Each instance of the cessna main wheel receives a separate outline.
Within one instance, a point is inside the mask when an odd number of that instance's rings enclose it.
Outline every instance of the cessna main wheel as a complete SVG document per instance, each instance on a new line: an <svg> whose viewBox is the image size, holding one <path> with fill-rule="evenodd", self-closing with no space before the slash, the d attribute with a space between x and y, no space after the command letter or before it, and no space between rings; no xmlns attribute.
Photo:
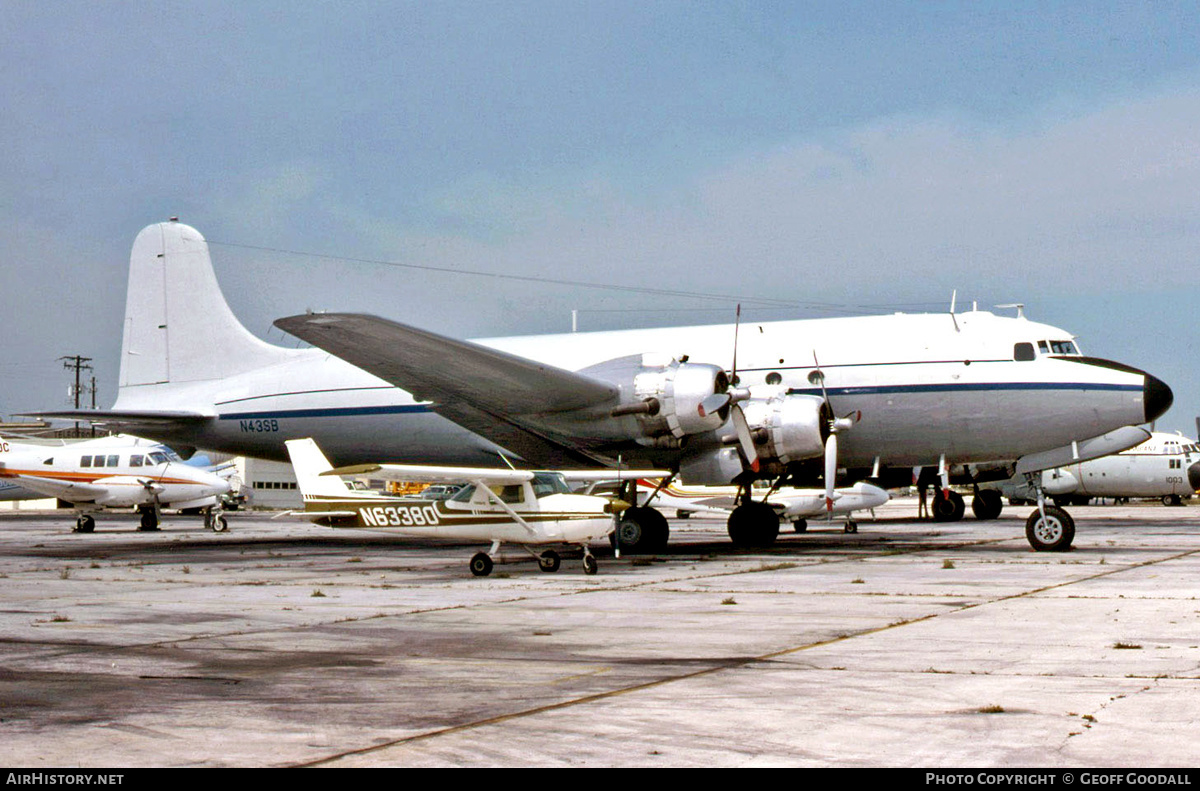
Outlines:
<svg viewBox="0 0 1200 791"><path fill-rule="evenodd" d="M485 553L481 552L476 554L471 558L470 565L470 569L473 575L479 577L488 576L491 572L493 568L493 560Z"/></svg>

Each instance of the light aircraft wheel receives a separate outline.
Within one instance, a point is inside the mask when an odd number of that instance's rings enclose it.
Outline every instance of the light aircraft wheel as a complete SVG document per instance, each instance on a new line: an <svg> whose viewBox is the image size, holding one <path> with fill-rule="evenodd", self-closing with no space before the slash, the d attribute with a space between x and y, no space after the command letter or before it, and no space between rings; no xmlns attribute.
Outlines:
<svg viewBox="0 0 1200 791"><path fill-rule="evenodd" d="M74 532L83 533L93 533L95 526L95 521L93 517L87 514L78 516Z"/></svg>
<svg viewBox="0 0 1200 791"><path fill-rule="evenodd" d="M692 512L686 510L678 509L676 512L676 517L680 519L687 519L691 517Z"/></svg>
<svg viewBox="0 0 1200 791"><path fill-rule="evenodd" d="M948 497L942 497L940 491L934 495L931 506L934 521L941 522L952 522L961 520L965 512L965 502L962 496L956 492L950 491Z"/></svg>
<svg viewBox="0 0 1200 791"><path fill-rule="evenodd" d="M1035 551L1066 551L1070 549L1075 533L1074 521L1067 512L1053 506L1046 506L1044 521L1039 510L1034 510L1026 522L1026 537Z"/></svg>
<svg viewBox="0 0 1200 791"><path fill-rule="evenodd" d="M854 521L848 520L845 525L844 532L850 534L857 533L858 530L857 525Z"/></svg>
<svg viewBox="0 0 1200 791"><path fill-rule="evenodd" d="M803 533L807 531L807 520L803 518L799 518L793 521L793 527L795 532L799 533Z"/></svg>
<svg viewBox="0 0 1200 791"><path fill-rule="evenodd" d="M771 505L759 502L749 502L736 507L728 519L727 528L731 539L735 546L742 548L763 548L771 546L776 540L779 530L779 516Z"/></svg>
<svg viewBox="0 0 1200 791"><path fill-rule="evenodd" d="M139 530L144 531L158 531L158 517L153 509L148 508L142 510L141 514Z"/></svg>
<svg viewBox="0 0 1200 791"><path fill-rule="evenodd" d="M976 518L980 520L990 520L998 518L1003 508L1003 499L998 491L985 489L976 493L972 501L971 508Z"/></svg>
<svg viewBox="0 0 1200 791"><path fill-rule="evenodd" d="M626 509L616 532L620 548L625 552L649 554L661 551L668 544L669 528L665 517L654 508L642 506Z"/></svg>
<svg viewBox="0 0 1200 791"><path fill-rule="evenodd" d="M553 550L546 550L539 556L538 561L539 568L544 572L551 573L559 570L561 562L560 556Z"/></svg>
<svg viewBox="0 0 1200 791"><path fill-rule="evenodd" d="M212 530L217 533L220 533L228 531L228 524L226 518L223 516L219 515L212 518Z"/></svg>
<svg viewBox="0 0 1200 791"><path fill-rule="evenodd" d="M1166 495L1161 498L1164 506L1177 506L1182 505L1182 499L1177 495Z"/></svg>
<svg viewBox="0 0 1200 791"><path fill-rule="evenodd" d="M476 554L471 559L470 564L470 569L473 575L479 577L489 576L493 568L493 560L485 553L481 552Z"/></svg>
<svg viewBox="0 0 1200 791"><path fill-rule="evenodd" d="M583 569L586 575L595 575L598 571L598 563L596 559L593 555L588 554L583 557Z"/></svg>

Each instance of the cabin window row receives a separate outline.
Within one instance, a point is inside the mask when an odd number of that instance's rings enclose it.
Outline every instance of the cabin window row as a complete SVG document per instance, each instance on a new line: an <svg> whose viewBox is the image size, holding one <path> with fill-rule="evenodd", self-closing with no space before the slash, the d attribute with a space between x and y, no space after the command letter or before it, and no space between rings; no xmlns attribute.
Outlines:
<svg viewBox="0 0 1200 791"><path fill-rule="evenodd" d="M120 454L106 455L85 455L81 457L80 467L93 468L116 467L122 466ZM166 454L158 452L147 454L135 454L130 456L128 462L125 466L134 467L149 466L168 463L169 459Z"/></svg>

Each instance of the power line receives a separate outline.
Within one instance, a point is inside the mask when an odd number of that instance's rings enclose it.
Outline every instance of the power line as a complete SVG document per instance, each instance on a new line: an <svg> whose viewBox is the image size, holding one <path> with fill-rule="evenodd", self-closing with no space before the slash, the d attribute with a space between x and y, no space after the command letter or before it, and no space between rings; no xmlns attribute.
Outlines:
<svg viewBox="0 0 1200 791"><path fill-rule="evenodd" d="M256 245L209 240L209 245L359 264L365 264L446 274L470 276L529 283L548 284L604 290L626 293L714 300L725 302L793 309L798 308L847 312L851 311L886 312L886 308L868 306L788 300L768 297L744 296L626 285L473 270L459 269L381 259L376 259L326 254Z"/></svg>

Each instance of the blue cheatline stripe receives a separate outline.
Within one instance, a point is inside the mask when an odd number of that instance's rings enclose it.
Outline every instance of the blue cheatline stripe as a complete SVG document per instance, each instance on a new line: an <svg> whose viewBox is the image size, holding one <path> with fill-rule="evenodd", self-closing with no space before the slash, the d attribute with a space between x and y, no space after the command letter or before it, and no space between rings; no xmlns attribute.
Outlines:
<svg viewBox="0 0 1200 791"><path fill-rule="evenodd" d="M1003 391L1051 391L1056 390L1141 392L1144 388L1139 384L1067 383L1000 383L928 384L848 387L830 387L827 392L832 396L914 393ZM429 413L433 411L429 404L391 405L365 407L339 407L228 413L217 416L221 420L237 420L279 418L314 418ZM822 395L822 390L818 387L808 388L789 388L788 394Z"/></svg>
<svg viewBox="0 0 1200 791"><path fill-rule="evenodd" d="M276 418L319 418L339 416L353 416L427 413L432 411L429 405L419 404L415 405L399 405L364 407L319 408L233 413L227 413L217 416L221 420L238 420Z"/></svg>
<svg viewBox="0 0 1200 791"><path fill-rule="evenodd" d="M910 393L956 392L1005 391L1027 390L1032 391L1068 390L1083 391L1113 391L1142 392L1143 386L1139 384L1065 383L966 383L964 384L930 384L828 388L828 395L864 395ZM812 388L789 388L788 394L822 395L821 387Z"/></svg>

